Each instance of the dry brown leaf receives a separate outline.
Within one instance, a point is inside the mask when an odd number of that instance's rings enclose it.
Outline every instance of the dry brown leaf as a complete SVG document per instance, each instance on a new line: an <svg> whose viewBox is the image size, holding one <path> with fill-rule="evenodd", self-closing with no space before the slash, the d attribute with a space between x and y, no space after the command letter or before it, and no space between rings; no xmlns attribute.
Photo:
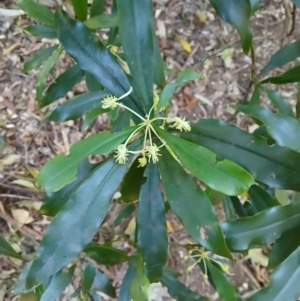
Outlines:
<svg viewBox="0 0 300 301"><path fill-rule="evenodd" d="M5 165L3 166L10 165L11 165L15 163L20 160L21 156L22 155L16 154L12 154L8 155L2 159L0 160L0 164Z"/></svg>
<svg viewBox="0 0 300 301"><path fill-rule="evenodd" d="M204 11L197 10L196 12L196 16L197 20L202 27L204 27L206 24L207 15L206 14Z"/></svg>
<svg viewBox="0 0 300 301"><path fill-rule="evenodd" d="M29 211L28 211L24 209L13 209L11 210L13 218L19 223L23 225L24 224L28 224L34 221L33 217L30 215Z"/></svg>

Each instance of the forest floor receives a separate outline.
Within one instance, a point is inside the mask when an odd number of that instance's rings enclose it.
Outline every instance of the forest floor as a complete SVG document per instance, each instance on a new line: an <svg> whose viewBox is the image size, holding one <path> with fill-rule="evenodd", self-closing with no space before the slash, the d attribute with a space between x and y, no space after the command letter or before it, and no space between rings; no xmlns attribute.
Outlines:
<svg viewBox="0 0 300 301"><path fill-rule="evenodd" d="M33 52L46 46L54 45L57 41L28 36L21 28L33 22L17 11L16 16L7 16L7 11L0 12L0 206L0 232L14 247L28 258L32 257L50 220L38 213L43 197L43 191L35 186L36 174L49 159L59 154L67 154L70 146L84 137L107 128L109 119L104 115L87 131L82 128L82 120L65 122L61 124L43 121L45 116L53 106L38 111L35 100L35 79L38 69L26 74L22 71L23 65ZM232 122L246 130L253 131L254 127L249 119L240 114L236 116L230 105L250 98L252 91L249 87L251 72L251 57L243 54L236 31L230 26L219 19L207 1L177 0L154 0L155 26L164 59L169 70L168 81L172 81L178 72L186 68L191 68L204 73L205 78L188 84L176 91L170 114L187 117L194 121L203 118L217 118ZM279 49L281 45L300 38L300 30L297 26L290 37L286 37L288 22L285 11L279 1L261 1L261 10L255 14L251 22L254 32L254 45L256 57L256 70L261 70L273 53ZM254 251L246 257L231 264L232 281L237 285L242 296L246 297L268 283L269 275L265 267L266 257L260 249ZM220 300L214 290L196 268L187 274L186 267L192 263L183 259L185 250L170 246L169 266L178 268L183 275L180 279L190 287L213 300ZM22 268L22 262L0 256L0 300L18 300L7 292ZM176 218L169 213L168 218L169 240L179 245L188 242L189 238ZM117 288L125 272L125 264L111 267L101 266L101 270L111 279ZM294 85L286 85L283 90L277 87L278 91L295 106L296 92ZM49 81L62 72L70 65L70 58L65 54L61 58ZM105 222L105 227L110 227L118 212L122 209L122 205L114 205ZM81 81L66 98L86 92L86 85ZM129 219L124 221L118 231L129 233L132 229L132 223ZM0 9L19 9L9 0L1 0ZM99 241L103 242L112 237L99 233ZM56 4L56 0L42 0L53 8ZM160 290L162 300L169 300L165 291ZM71 292L75 284L68 286L67 294ZM220 218L222 220L222 209L217 207ZM262 96L262 102L267 102Z"/></svg>

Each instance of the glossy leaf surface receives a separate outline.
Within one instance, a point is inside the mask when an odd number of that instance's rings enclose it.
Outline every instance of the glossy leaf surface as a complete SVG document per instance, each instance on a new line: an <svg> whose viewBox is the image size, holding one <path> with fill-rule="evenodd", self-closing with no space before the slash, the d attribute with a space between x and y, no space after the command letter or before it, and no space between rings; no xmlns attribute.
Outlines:
<svg viewBox="0 0 300 301"><path fill-rule="evenodd" d="M257 119L264 123L271 137L277 142L279 146L284 146L292 149L298 151L300 150L300 126L299 122L295 119L281 114L274 114L269 110L265 108L254 106L245 106L239 105L235 106L238 110L253 118Z"/></svg>
<svg viewBox="0 0 300 301"><path fill-rule="evenodd" d="M244 207L246 211L248 216L250 215L254 215L259 212L264 210L275 206L279 206L281 204L275 199L277 198L273 197L268 193L260 187L256 185L251 186L251 187L248 192L250 200L249 202L244 203Z"/></svg>
<svg viewBox="0 0 300 301"><path fill-rule="evenodd" d="M227 244L231 251L245 251L252 247L258 246L273 242L280 237L283 232L300 225L300 203L294 203L284 206L278 206L267 209L253 216L231 220L222 224L223 231L225 235Z"/></svg>
<svg viewBox="0 0 300 301"><path fill-rule="evenodd" d="M86 20L87 16L88 4L88 0L71 0L77 18L81 21L82 21Z"/></svg>
<svg viewBox="0 0 300 301"><path fill-rule="evenodd" d="M97 29L106 28L117 27L118 25L118 16L114 14L102 14L94 16L93 17L85 21L84 24L91 29Z"/></svg>
<svg viewBox="0 0 300 301"><path fill-rule="evenodd" d="M53 111L49 117L49 120L58 122L62 122L70 120L74 120L77 119L89 111L97 102L101 102L101 98L102 99L110 94L109 93L100 91L101 92L88 92L80 95L68 100L59 106Z"/></svg>
<svg viewBox="0 0 300 301"><path fill-rule="evenodd" d="M276 301L280 301L284 300L289 301L297 300L300 294L300 288L299 284L300 270L299 260L300 256L300 247L298 247L284 262L275 269L270 278L270 282L268 286L262 289L249 298L248 301L264 301L269 300Z"/></svg>
<svg viewBox="0 0 300 301"><path fill-rule="evenodd" d="M139 165L138 159L136 159L130 167L123 180L122 185L120 190L121 196L119 200L119 202L129 203L130 202L134 202L138 200L140 191L142 185L145 181L146 180L143 175L145 167L138 167Z"/></svg>
<svg viewBox="0 0 300 301"><path fill-rule="evenodd" d="M46 38L53 39L57 37L57 32L55 27L54 26L46 25L34 25L25 27L24 26L24 30L35 36L42 37Z"/></svg>
<svg viewBox="0 0 300 301"><path fill-rule="evenodd" d="M119 33L121 41L132 78L134 88L139 97L143 105L145 112L149 112L149 111L153 104L153 74L152 61L151 59L153 55L153 36L152 13L152 0L133 0L129 1L117 0L119 23Z"/></svg>
<svg viewBox="0 0 300 301"><path fill-rule="evenodd" d="M144 266L142 258L138 255L134 260L135 266L135 274L130 285L130 295L132 299L132 301L148 301L147 294L147 284L150 284L149 283L144 270Z"/></svg>
<svg viewBox="0 0 300 301"><path fill-rule="evenodd" d="M293 118L294 116L294 114L291 106L288 101L284 98L277 92L264 87L263 89L266 93L271 103L278 108L279 113L289 116Z"/></svg>
<svg viewBox="0 0 300 301"><path fill-rule="evenodd" d="M58 29L58 37L61 43L68 54L71 55L80 66L82 70L89 72L101 85L111 93L119 97L129 91L130 85L126 75L114 56L102 43L97 36L82 23L71 19L67 14L60 9L58 9L56 13L56 22ZM132 92L130 96L122 100L127 105L138 112L141 112L138 101Z"/></svg>
<svg viewBox="0 0 300 301"><path fill-rule="evenodd" d="M103 13L105 9L105 0L93 0L91 7L90 16L92 17L96 15L100 15L103 14Z"/></svg>
<svg viewBox="0 0 300 301"><path fill-rule="evenodd" d="M87 264L86 264L82 277L81 282L81 286L82 284L83 291L88 292L90 291L94 282L94 281L96 274L96 270L94 266L90 263L89 263Z"/></svg>
<svg viewBox="0 0 300 301"><path fill-rule="evenodd" d="M106 275L98 271L97 270L94 279L94 281L92 286L95 290L100 291L104 293L112 298L115 298L116 296L116 292L114 288L109 280L106 276Z"/></svg>
<svg viewBox="0 0 300 301"><path fill-rule="evenodd" d="M268 268L273 269L275 268L286 259L300 246L300 239L299 235L300 227L298 226L296 227L291 229L283 233L279 239L277 239L272 248L269 258Z"/></svg>
<svg viewBox="0 0 300 301"><path fill-rule="evenodd" d="M260 71L261 76L262 75L276 68L280 67L293 61L297 59L300 55L300 40L298 40L294 42L287 45L286 45L279 50L271 56L270 60L266 66ZM300 0L295 0L299 1L300 4Z"/></svg>
<svg viewBox="0 0 300 301"><path fill-rule="evenodd" d="M92 239L106 215L110 202L120 183L130 161L123 165L116 164L112 156L94 170L78 188L67 203L61 209L47 229L37 252L37 256L33 263L27 278L27 284L29 288L34 285L36 281L42 281L46 278L52 275L72 261L78 254Z"/></svg>
<svg viewBox="0 0 300 301"><path fill-rule="evenodd" d="M209 301L208 299L202 296L191 290L182 283L176 279L164 273L161 283L168 288L168 292L175 300L180 301L188 301L186 300L193 301Z"/></svg>
<svg viewBox="0 0 300 301"><path fill-rule="evenodd" d="M114 248L108 244L104 244L102 245L95 243L91 243L85 247L83 251L90 257L94 259L97 263L102 264L107 264L112 265L128 261L129 258L125 252L121 250Z"/></svg>
<svg viewBox="0 0 300 301"><path fill-rule="evenodd" d="M39 22L51 25L55 25L54 20L54 15L52 11L47 7L35 1L29 0L16 0L16 4L24 11L25 11L27 15Z"/></svg>
<svg viewBox="0 0 300 301"><path fill-rule="evenodd" d="M207 120L202 120L197 123L192 125L192 132L181 134L184 138L193 142L204 146L215 152L218 158L231 160L244 167L252 174L254 178L261 182L266 184L271 187L300 191L300 154L287 148L276 145L269 146L266 139L248 133L227 123L209 119Z"/></svg>
<svg viewBox="0 0 300 301"><path fill-rule="evenodd" d="M167 199L173 211L183 224L185 229L189 235L204 247L209 250L219 255L231 258L231 255L226 245L219 222L212 205L209 199L196 182L184 170L179 164L166 150L162 150L162 157L159 162L160 171L164 190Z"/></svg>
<svg viewBox="0 0 300 301"><path fill-rule="evenodd" d="M208 274L208 278L211 283L218 293L219 296L222 301L240 301L239 295L235 286L231 283L222 270L221 270L213 263L208 260L206 262Z"/></svg>
<svg viewBox="0 0 300 301"><path fill-rule="evenodd" d="M60 190L56 192L51 193L47 193L39 212L41 214L54 217L69 199L71 195L75 192L77 188L85 179L92 171L97 165L95 164L91 164L87 158L79 163L75 181L67 185Z"/></svg>
<svg viewBox="0 0 300 301"><path fill-rule="evenodd" d="M183 85L187 82L189 81L193 81L200 78L200 79L203 78L203 73L197 73L192 69L187 69L178 73L176 81L174 83L170 83L165 86L161 93L159 101L157 107L160 111L160 109L168 107L171 99L176 88Z"/></svg>
<svg viewBox="0 0 300 301"><path fill-rule="evenodd" d="M37 67L41 66L53 53L53 52L57 50L58 46L56 45L54 46L53 46L36 51L31 58L27 60L24 64L23 71L27 73L28 72Z"/></svg>
<svg viewBox="0 0 300 301"><path fill-rule="evenodd" d="M122 132L114 134L110 134L109 132L105 132L91 136L75 144L70 148L70 152L68 156L60 155L47 162L39 174L38 183L40 186L44 186L47 192L54 192L59 190L66 185L76 180L77 167L80 161L92 154L107 155L120 144L134 131L135 127L132 127Z"/></svg>
<svg viewBox="0 0 300 301"><path fill-rule="evenodd" d="M120 289L118 301L131 301L130 290L130 286L135 276L136 272L135 268L135 264L133 260L131 261L130 262L127 271L123 279Z"/></svg>
<svg viewBox="0 0 300 301"><path fill-rule="evenodd" d="M251 4L249 0L229 0L225 1L221 0L210 0L210 2L215 9L219 16L225 21L233 25L237 30L241 39L243 49L244 53L248 53L252 44L252 30L250 26L250 18L252 10Z"/></svg>
<svg viewBox="0 0 300 301"><path fill-rule="evenodd" d="M261 81L260 84L269 83L276 84L274 85L279 85L298 82L300 81L300 66L297 66L293 68L280 75L273 77L268 78Z"/></svg>
<svg viewBox="0 0 300 301"><path fill-rule="evenodd" d="M41 98L42 100L43 92L43 91L49 75L52 71L56 64L56 63L60 56L63 50L61 46L59 46L45 62L44 62L40 71L37 75L36 79L37 79L36 89L37 97L36 95L38 102Z"/></svg>
<svg viewBox="0 0 300 301"><path fill-rule="evenodd" d="M144 175L146 182L142 185L139 196L137 219L138 239L137 237L138 246L145 264L145 266L147 277L151 282L159 282L168 257L168 240L166 228L166 222L164 201L160 189L160 176L157 164L147 163Z"/></svg>
<svg viewBox="0 0 300 301"><path fill-rule="evenodd" d="M53 276L49 285L46 289L41 298L40 301L53 301L57 299L63 292L66 287L70 282L73 276L75 269L75 265L74 265L69 269L70 270L66 273L60 271Z"/></svg>
<svg viewBox="0 0 300 301"><path fill-rule="evenodd" d="M84 73L83 72L80 67L76 64L57 77L54 83L50 85L42 99L38 102L39 108L42 108L50 104L60 98L64 96L68 92L73 89L73 88L82 78Z"/></svg>
<svg viewBox="0 0 300 301"><path fill-rule="evenodd" d="M248 189L254 182L252 176L244 169L233 162L227 160L217 161L216 155L208 149L180 138L171 134L170 133L159 128L155 129L165 141L186 168L194 175L214 190L230 195L237 195L242 193Z"/></svg>

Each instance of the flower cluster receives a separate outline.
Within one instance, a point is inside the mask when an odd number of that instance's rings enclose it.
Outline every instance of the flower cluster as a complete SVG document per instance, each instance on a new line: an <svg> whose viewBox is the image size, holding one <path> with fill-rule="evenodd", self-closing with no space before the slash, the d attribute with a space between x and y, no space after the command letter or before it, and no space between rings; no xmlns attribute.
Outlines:
<svg viewBox="0 0 300 301"><path fill-rule="evenodd" d="M159 117L155 117L150 120L151 112L157 107L158 97L155 92L155 100L153 106L147 115L143 117L125 105L118 101L128 96L132 91L132 87L130 87L130 90L119 98L115 96L110 95L102 99L102 109L114 109L119 106L129 111L133 114L140 118L142 122L138 126L136 130L129 136L124 144L120 144L117 148L114 157L118 164L125 164L128 159L129 153L142 155L142 157L138 159L139 167L144 167L147 163L152 161L154 164L158 162L161 155L159 152L160 148L166 145L165 141L158 135L153 126L152 123L158 120L163 120L164 122L171 123L170 127L178 129L180 131L190 131L191 127L188 120L187 122L184 118L175 117L173 118ZM127 149L127 145L133 137L138 135L143 131L144 138L143 149L138 151L130 151ZM161 142L161 146L157 146L152 140L152 134Z"/></svg>
<svg viewBox="0 0 300 301"><path fill-rule="evenodd" d="M204 248L199 248L201 249L197 249L189 250L189 254L188 256L184 256L184 259L187 260L190 258L194 259L195 261L192 265L187 268L187 272L191 272L196 265L202 262L203 262L204 268L203 276L206 280L208 277L206 261L206 260L215 262L217 264L221 267L222 271L228 274L228 275L232 275L229 271L229 267L228 265L223 263L220 261L213 258L209 255L210 253L209 251L205 251Z"/></svg>

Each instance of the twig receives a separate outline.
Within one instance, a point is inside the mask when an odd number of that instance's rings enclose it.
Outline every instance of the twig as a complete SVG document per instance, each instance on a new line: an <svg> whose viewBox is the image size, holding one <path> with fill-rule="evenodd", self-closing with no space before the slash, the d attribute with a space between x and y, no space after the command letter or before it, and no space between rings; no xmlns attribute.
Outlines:
<svg viewBox="0 0 300 301"><path fill-rule="evenodd" d="M256 80L256 63L255 65L256 60L255 51L253 45L251 45L251 78L248 85L245 95L242 102L241 103L243 104L247 102L251 89ZM236 110L233 115L229 117L227 121L229 122L233 121L240 111Z"/></svg>
<svg viewBox="0 0 300 301"><path fill-rule="evenodd" d="M11 198L27 200L32 200L32 198L30 197L17 195L11 194L0 194L0 199L1 197L4 198Z"/></svg>
<svg viewBox="0 0 300 301"><path fill-rule="evenodd" d="M42 194L42 192L40 191L36 191L26 188L15 186L17 185L12 185L0 183L0 187L10 190L17 191L24 193L31 194Z"/></svg>

